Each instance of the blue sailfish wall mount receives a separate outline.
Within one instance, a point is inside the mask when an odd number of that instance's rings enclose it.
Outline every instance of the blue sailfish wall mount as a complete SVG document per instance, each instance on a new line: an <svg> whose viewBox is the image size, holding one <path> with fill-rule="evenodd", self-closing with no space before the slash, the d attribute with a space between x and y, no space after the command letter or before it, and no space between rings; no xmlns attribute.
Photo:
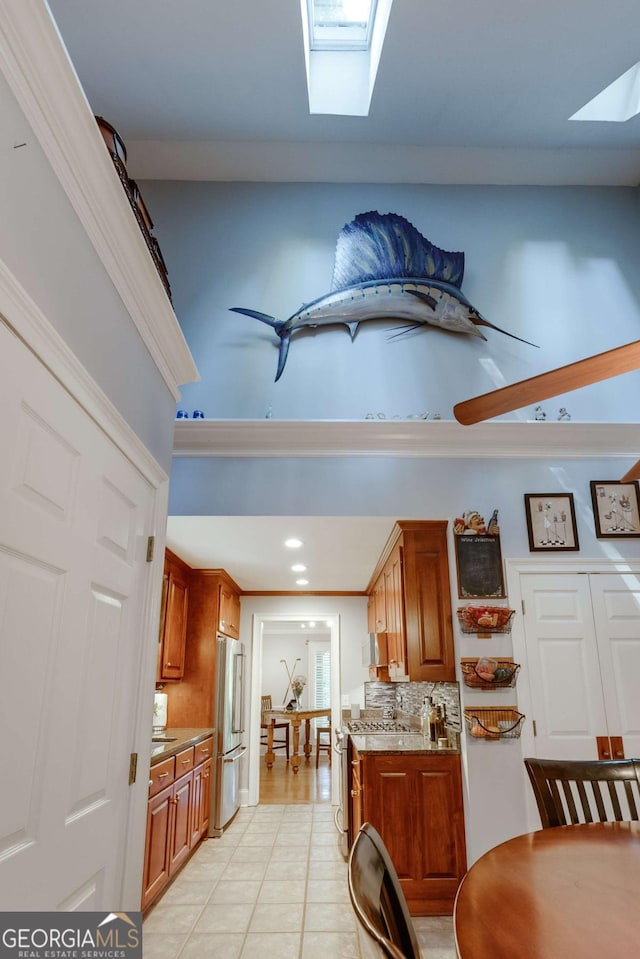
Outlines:
<svg viewBox="0 0 640 959"><path fill-rule="evenodd" d="M276 381L281 377L286 363L291 337L298 330L345 324L353 341L361 322L381 319L402 321L411 328L427 325L487 339L478 327L489 327L530 345L535 345L495 326L484 317L461 292L464 269L464 253L444 251L429 241L406 219L399 214L372 211L359 214L341 230L337 241L333 277L330 292L304 305L286 320L280 320L268 314L247 308L231 307L232 311L255 318L273 328L280 340Z"/></svg>

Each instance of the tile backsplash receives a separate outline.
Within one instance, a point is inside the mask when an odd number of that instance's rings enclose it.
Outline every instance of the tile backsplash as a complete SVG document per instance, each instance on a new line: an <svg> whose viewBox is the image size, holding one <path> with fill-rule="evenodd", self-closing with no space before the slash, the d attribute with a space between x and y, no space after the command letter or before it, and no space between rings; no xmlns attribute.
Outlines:
<svg viewBox="0 0 640 959"><path fill-rule="evenodd" d="M392 706L398 711L414 717L419 717L425 697L431 696L435 704L444 704L446 709L447 725L458 732L461 732L461 714L459 684L455 682L446 683L412 682L403 683L389 682L365 682L365 709L381 709L387 706Z"/></svg>

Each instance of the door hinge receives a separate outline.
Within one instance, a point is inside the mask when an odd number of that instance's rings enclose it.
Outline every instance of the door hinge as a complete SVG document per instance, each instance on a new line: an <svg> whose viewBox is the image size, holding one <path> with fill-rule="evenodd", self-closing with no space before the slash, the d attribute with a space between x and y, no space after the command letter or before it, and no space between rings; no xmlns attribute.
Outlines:
<svg viewBox="0 0 640 959"><path fill-rule="evenodd" d="M136 782L137 766L138 754L133 751L130 755L129 776L128 780L128 784L131 785Z"/></svg>
<svg viewBox="0 0 640 959"><path fill-rule="evenodd" d="M153 560L154 556L155 536L149 536L147 541L146 562L150 564Z"/></svg>
<svg viewBox="0 0 640 959"><path fill-rule="evenodd" d="M522 614L524 617L525 613L525 602L523 598L521 601Z"/></svg>
<svg viewBox="0 0 640 959"><path fill-rule="evenodd" d="M533 721L532 719L532 724L533 734L535 738L537 735L537 728L535 719Z"/></svg>

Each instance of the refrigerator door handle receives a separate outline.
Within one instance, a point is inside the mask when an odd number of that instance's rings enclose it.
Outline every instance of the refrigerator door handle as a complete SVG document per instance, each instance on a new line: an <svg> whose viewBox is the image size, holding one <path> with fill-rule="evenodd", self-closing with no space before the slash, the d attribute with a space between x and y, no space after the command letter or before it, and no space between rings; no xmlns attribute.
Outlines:
<svg viewBox="0 0 640 959"><path fill-rule="evenodd" d="M239 652L234 655L233 697L232 720L232 732L237 733L244 733L243 723L244 713L244 662L245 656L244 652Z"/></svg>
<svg viewBox="0 0 640 959"><path fill-rule="evenodd" d="M224 758L223 762L226 764L231 764L235 762L248 751L248 747L244 747L231 758Z"/></svg>

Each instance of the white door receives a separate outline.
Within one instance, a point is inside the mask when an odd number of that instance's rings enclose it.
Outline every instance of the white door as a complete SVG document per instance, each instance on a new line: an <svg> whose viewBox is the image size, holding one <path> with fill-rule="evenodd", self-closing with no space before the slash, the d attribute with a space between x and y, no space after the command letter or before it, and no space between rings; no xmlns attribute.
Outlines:
<svg viewBox="0 0 640 959"><path fill-rule="evenodd" d="M607 706L608 735L622 737L625 757L640 757L640 574L603 574L590 576L594 615L604 695Z"/></svg>
<svg viewBox="0 0 640 959"><path fill-rule="evenodd" d="M523 574L520 579L525 615L526 668L529 678L532 704L531 715L536 724L535 755L546 758L598 759L597 737L622 736L626 757L638 755L640 727L640 708L636 691L640 677L640 590L637 577L614 574L555 573L551 574Z"/></svg>
<svg viewBox="0 0 640 959"><path fill-rule="evenodd" d="M128 809L128 773L144 627L143 606L150 567L145 562L146 532L151 528L154 494L150 485L28 349L0 321L0 411L0 658L2 681L0 696L0 756L3 786L0 807L0 909L118 909L121 895Z"/></svg>

